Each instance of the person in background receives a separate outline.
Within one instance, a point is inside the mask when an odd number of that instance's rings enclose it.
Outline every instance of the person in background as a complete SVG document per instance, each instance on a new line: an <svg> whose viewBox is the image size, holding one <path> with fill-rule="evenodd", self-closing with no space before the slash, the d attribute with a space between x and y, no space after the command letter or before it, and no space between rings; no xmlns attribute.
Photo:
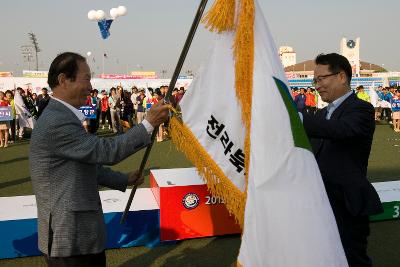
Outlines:
<svg viewBox="0 0 400 267"><path fill-rule="evenodd" d="M163 96L163 99L166 95L168 91L169 87L166 85L162 86L160 88L161 95Z"/></svg>
<svg viewBox="0 0 400 267"><path fill-rule="evenodd" d="M121 95L121 111L120 118L122 123L122 121L124 122L123 124L125 128L129 128L132 127L133 123L132 124L133 109L133 105L130 98L129 92L125 91L123 91Z"/></svg>
<svg viewBox="0 0 400 267"><path fill-rule="evenodd" d="M375 121L378 122L381 120L382 109L381 104L381 100L383 96L382 90L382 86L380 86L375 89L373 87L372 90L376 90L377 97L375 111Z"/></svg>
<svg viewBox="0 0 400 267"><path fill-rule="evenodd" d="M36 104L37 93L32 93L32 88L31 90L28 86L27 93L24 98L23 96L24 103L26 107L31 114L34 119L37 120L38 118L38 112Z"/></svg>
<svg viewBox="0 0 400 267"><path fill-rule="evenodd" d="M392 95L387 87L386 87L382 89L381 100L386 101L387 104L390 105L390 104L392 101L393 96ZM386 120L389 124L392 123L391 118L391 107L389 106L386 106L382 108L382 120Z"/></svg>
<svg viewBox="0 0 400 267"><path fill-rule="evenodd" d="M11 90L7 90L5 93L6 95L6 99L10 104L11 108L12 116L13 119L10 122L10 134L9 143L14 143L16 136L16 113L14 100L14 96L12 91Z"/></svg>
<svg viewBox="0 0 400 267"><path fill-rule="evenodd" d="M294 101L296 97L299 93L299 92L297 87L292 87L291 90L291 94Z"/></svg>
<svg viewBox="0 0 400 267"><path fill-rule="evenodd" d="M396 88L394 86L390 86L389 89L389 91L393 98L395 96L396 92Z"/></svg>
<svg viewBox="0 0 400 267"><path fill-rule="evenodd" d="M295 98L294 101L296 105L298 112L303 112L306 106L306 100L305 89L301 87L300 92Z"/></svg>
<svg viewBox="0 0 400 267"><path fill-rule="evenodd" d="M40 94L37 99L38 115L38 119L47 105L50 99L50 97L48 93L48 89L46 88L42 88L42 91L41 96Z"/></svg>
<svg viewBox="0 0 400 267"><path fill-rule="evenodd" d="M151 107L153 103L154 93L153 89L150 87L146 89L145 90L145 97L143 101L143 106L145 111L145 115L147 113L147 109L148 111Z"/></svg>
<svg viewBox="0 0 400 267"><path fill-rule="evenodd" d="M10 124L9 121L0 121L0 148L3 147L8 147L8 143L9 133ZM0 92L0 107L8 107L10 103L6 100L5 93L1 91Z"/></svg>
<svg viewBox="0 0 400 267"><path fill-rule="evenodd" d="M179 103L183 97L185 92L184 87L180 87L180 88L175 97L175 100L176 104L180 104Z"/></svg>
<svg viewBox="0 0 400 267"><path fill-rule="evenodd" d="M145 109L144 105L145 95L145 90L143 89L141 89L139 94L136 100L138 106L137 113L137 118L136 116L137 122L136 120L137 124L138 124L142 122L145 116Z"/></svg>
<svg viewBox="0 0 400 267"><path fill-rule="evenodd" d="M109 126L108 126L110 131L111 129L111 125L112 125L110 112L109 103L109 98L107 95L106 90L103 89L101 92L101 101L100 99L101 107L101 119L102 129L105 129L105 121L107 117L107 119Z"/></svg>
<svg viewBox="0 0 400 267"><path fill-rule="evenodd" d="M306 103L305 101L306 108L305 108L307 113L314 114L316 110L317 103L316 102L316 96L314 92L314 90L309 87L308 86L307 91L305 94L306 98Z"/></svg>
<svg viewBox="0 0 400 267"><path fill-rule="evenodd" d="M16 122L17 130L18 139L21 140L22 140L25 133L24 127L21 124L21 120L19 112L15 115L17 116ZM22 87L17 87L17 89L16 89L20 95L27 109L28 109L27 104L26 95L24 89L20 88Z"/></svg>
<svg viewBox="0 0 400 267"><path fill-rule="evenodd" d="M398 90L394 91L394 95L392 101L392 114L393 128L395 132L400 132L400 89L396 89Z"/></svg>
<svg viewBox="0 0 400 267"><path fill-rule="evenodd" d="M96 133L99 127L100 115L101 111L100 110L100 100L98 97L98 91L97 89L93 89L90 94L90 95L86 104L95 108L96 116L97 117L93 119L89 119L88 124L88 128L89 132L93 134Z"/></svg>
<svg viewBox="0 0 400 267"><path fill-rule="evenodd" d="M163 101L163 97L160 90L158 88L158 90L156 89L154 93L154 98L153 96L152 103L153 105L159 103L157 102ZM164 123L160 124L158 129L157 136L157 142L162 142L164 139Z"/></svg>
<svg viewBox="0 0 400 267"><path fill-rule="evenodd" d="M120 121L120 109L121 111L120 97L117 93L117 92L116 88L112 87L110 90L109 101L110 113L111 117L112 129L114 133L121 133L122 129Z"/></svg>
<svg viewBox="0 0 400 267"><path fill-rule="evenodd" d="M365 101L371 103L370 97L368 93L364 91L364 89L363 85L359 85L361 86L358 86L356 90L357 90L356 94L359 99L360 97L360 99Z"/></svg>
<svg viewBox="0 0 400 267"><path fill-rule="evenodd" d="M36 93L33 93L32 96L32 103L34 106L36 110L37 111L38 111L37 100L38 97Z"/></svg>
<svg viewBox="0 0 400 267"><path fill-rule="evenodd" d="M138 109L137 98L139 95L139 94L138 90L136 86L133 86L132 89L131 95L130 99L131 97L131 103L132 101L134 111L132 120L134 121L132 122L136 122L137 111Z"/></svg>

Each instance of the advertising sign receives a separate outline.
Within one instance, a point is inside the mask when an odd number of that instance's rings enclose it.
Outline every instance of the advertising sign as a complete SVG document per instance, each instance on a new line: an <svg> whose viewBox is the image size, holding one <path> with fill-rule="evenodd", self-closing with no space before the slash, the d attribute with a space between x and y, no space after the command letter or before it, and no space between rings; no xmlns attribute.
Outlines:
<svg viewBox="0 0 400 267"><path fill-rule="evenodd" d="M37 71L23 70L23 77L32 78L47 78L48 76L48 71Z"/></svg>
<svg viewBox="0 0 400 267"><path fill-rule="evenodd" d="M158 78L156 74L156 72L142 72L144 71L138 72L135 71L130 74L131 75L121 74L101 74L100 73L99 78L104 79L156 79Z"/></svg>
<svg viewBox="0 0 400 267"><path fill-rule="evenodd" d="M152 71L135 71L131 72L131 75L135 77L139 77L136 79L157 79L157 77L156 72Z"/></svg>
<svg viewBox="0 0 400 267"><path fill-rule="evenodd" d="M79 108L79 111L83 113L85 115L86 119L96 119L97 115L96 109L96 105L92 106L83 106Z"/></svg>

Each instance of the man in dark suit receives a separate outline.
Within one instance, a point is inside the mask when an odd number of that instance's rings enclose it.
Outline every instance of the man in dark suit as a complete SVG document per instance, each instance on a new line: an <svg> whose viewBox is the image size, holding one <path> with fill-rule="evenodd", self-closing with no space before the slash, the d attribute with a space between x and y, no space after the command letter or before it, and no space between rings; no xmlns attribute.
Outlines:
<svg viewBox="0 0 400 267"><path fill-rule="evenodd" d="M346 58L336 53L316 56L313 84L323 100L330 105L314 114L303 113L303 123L312 145L313 149L336 220L349 266L372 266L371 261L367 254L367 238L370 232L369 225L369 215L381 213L383 209L376 191L367 179L367 167L375 126L373 105L357 98L351 89L350 85L352 74L352 67Z"/></svg>
<svg viewBox="0 0 400 267"><path fill-rule="evenodd" d="M42 94L38 96L36 103L38 110L38 117L40 117L40 116L47 105L50 99L47 88L42 88Z"/></svg>
<svg viewBox="0 0 400 267"><path fill-rule="evenodd" d="M98 189L99 185L105 186L122 191L126 189L127 185L138 185L143 182L143 178L136 171L128 174L117 172L103 166L116 164L145 146L150 142L150 135L153 129L168 118L168 106L161 103L155 105L149 111L145 120L140 124L130 129L125 133L112 138L100 138L86 132L81 123L85 118L78 108L85 104L86 99L92 89L90 70L85 58L78 54L67 52L57 56L51 64L48 76L48 83L53 92L53 96L44 110L32 133L30 148L30 169L33 188L35 193L38 213L38 224L39 248L45 255L46 262L50 266L106 266L105 250L106 238L106 229Z"/></svg>

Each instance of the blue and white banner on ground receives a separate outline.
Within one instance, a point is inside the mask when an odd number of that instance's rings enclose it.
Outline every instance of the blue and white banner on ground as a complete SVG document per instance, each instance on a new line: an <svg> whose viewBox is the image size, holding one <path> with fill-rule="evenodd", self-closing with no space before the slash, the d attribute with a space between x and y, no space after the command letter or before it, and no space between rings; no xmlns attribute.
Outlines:
<svg viewBox="0 0 400 267"><path fill-rule="evenodd" d="M153 247L159 243L159 208L150 188L144 189L137 189L134 199L128 214L126 224L122 225L119 222L130 194L129 188L125 193L115 190L101 191L100 196L104 214L104 218L107 229L107 241L106 248L117 248L137 246L144 246ZM28 196L0 197L0 259L40 255L42 254L38 249L37 217L37 208L34 194Z"/></svg>
<svg viewBox="0 0 400 267"><path fill-rule="evenodd" d="M11 106L7 106L9 107L0 107L0 121L8 121L13 120L12 115Z"/></svg>

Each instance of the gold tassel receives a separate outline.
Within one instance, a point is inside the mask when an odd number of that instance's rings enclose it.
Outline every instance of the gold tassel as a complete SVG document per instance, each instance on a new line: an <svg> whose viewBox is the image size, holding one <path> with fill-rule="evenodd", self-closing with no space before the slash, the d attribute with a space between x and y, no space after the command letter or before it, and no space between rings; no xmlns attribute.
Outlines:
<svg viewBox="0 0 400 267"><path fill-rule="evenodd" d="M246 186L248 181L248 174L250 150L250 138L251 116L253 80L254 58L254 0L241 0L239 8L238 24L236 28L236 32L234 44L235 74L235 83L236 93L242 108L242 119L246 128L245 145L244 149L245 159L245 172Z"/></svg>
<svg viewBox="0 0 400 267"><path fill-rule="evenodd" d="M227 31L231 31L234 29L235 11L235 0L216 0L211 8L202 20L206 28L210 30L211 32L215 32L219 33Z"/></svg>
<svg viewBox="0 0 400 267"><path fill-rule="evenodd" d="M190 129L175 117L172 117L169 124L171 137L172 140L178 149L183 152L186 156L194 165L197 169L200 175L205 181L207 184L208 190L215 196L219 197L224 200L226 206L229 212L234 215L241 228L243 228L244 219L245 193L242 192L228 179L220 168L211 157L190 130Z"/></svg>

